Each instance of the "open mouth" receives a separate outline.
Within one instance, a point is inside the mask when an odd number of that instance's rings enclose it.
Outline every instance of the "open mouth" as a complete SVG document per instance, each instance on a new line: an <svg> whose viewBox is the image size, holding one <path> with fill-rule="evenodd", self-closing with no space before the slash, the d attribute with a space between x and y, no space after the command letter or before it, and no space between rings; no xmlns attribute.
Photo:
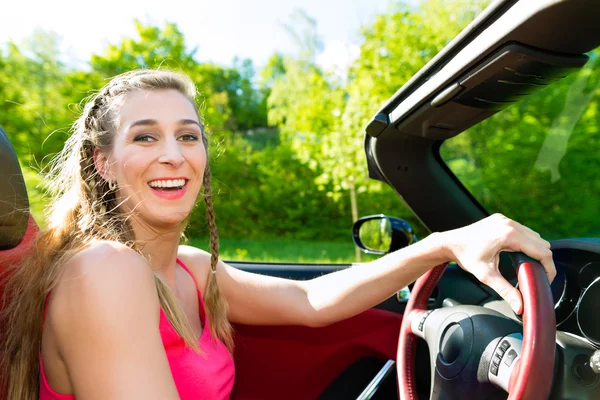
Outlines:
<svg viewBox="0 0 600 400"><path fill-rule="evenodd" d="M188 180L184 179L174 179L172 180L156 180L148 182L148 185L153 189L160 192L176 192L183 189L187 184Z"/></svg>

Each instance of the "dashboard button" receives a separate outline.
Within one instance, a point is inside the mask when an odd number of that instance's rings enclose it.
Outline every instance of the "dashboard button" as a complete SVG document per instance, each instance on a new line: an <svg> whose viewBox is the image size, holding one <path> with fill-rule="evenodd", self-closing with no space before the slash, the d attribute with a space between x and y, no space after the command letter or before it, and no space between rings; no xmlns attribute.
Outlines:
<svg viewBox="0 0 600 400"><path fill-rule="evenodd" d="M513 349L512 349L505 355L504 359L504 363L508 366L510 367L518 355L516 351Z"/></svg>
<svg viewBox="0 0 600 400"><path fill-rule="evenodd" d="M424 313L423 314L419 322L418 329L421 331L423 331L425 321L427 318L434 310L429 310Z"/></svg>
<svg viewBox="0 0 600 400"><path fill-rule="evenodd" d="M498 366L492 365L490 370L492 374L497 376L498 374Z"/></svg>
<svg viewBox="0 0 600 400"><path fill-rule="evenodd" d="M499 366L501 359L501 357L497 354L496 354L493 359L492 361L492 365Z"/></svg>

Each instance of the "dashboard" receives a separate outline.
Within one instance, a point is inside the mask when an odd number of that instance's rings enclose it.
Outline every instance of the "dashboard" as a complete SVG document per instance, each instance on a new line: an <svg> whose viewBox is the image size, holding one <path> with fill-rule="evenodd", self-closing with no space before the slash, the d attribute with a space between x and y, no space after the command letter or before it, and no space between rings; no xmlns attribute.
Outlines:
<svg viewBox="0 0 600 400"><path fill-rule="evenodd" d="M555 304L557 330L570 333L584 337L596 348L600 348L600 320L598 316L600 309L600 239L566 239L552 242L553 257L557 271L557 276L551 286Z"/></svg>

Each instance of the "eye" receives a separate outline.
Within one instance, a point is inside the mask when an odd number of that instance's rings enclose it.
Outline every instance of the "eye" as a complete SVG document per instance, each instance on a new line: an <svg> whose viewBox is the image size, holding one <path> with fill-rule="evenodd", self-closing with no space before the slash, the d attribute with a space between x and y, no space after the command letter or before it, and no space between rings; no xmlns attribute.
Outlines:
<svg viewBox="0 0 600 400"><path fill-rule="evenodd" d="M186 133L188 134L182 134L179 138L180 140L185 141L197 141L199 140L199 136L196 134Z"/></svg>
<svg viewBox="0 0 600 400"><path fill-rule="evenodd" d="M147 142L152 142L157 141L151 135L147 134L139 134L141 135L137 135L134 139L134 142L144 142L149 143Z"/></svg>

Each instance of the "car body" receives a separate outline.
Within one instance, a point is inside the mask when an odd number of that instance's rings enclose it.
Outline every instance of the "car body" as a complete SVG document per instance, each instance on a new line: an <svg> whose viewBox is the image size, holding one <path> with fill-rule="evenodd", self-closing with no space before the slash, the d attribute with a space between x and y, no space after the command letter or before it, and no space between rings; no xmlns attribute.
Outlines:
<svg viewBox="0 0 600 400"><path fill-rule="evenodd" d="M460 140L464 132L481 125L505 108L526 98L546 86L583 68L589 57L584 55L600 46L600 3L594 0L500 0L493 3L379 109L365 129L365 150L370 176L391 186L431 232L449 230L475 222L490 213L466 180L454 173L451 163L444 155L444 146ZM349 319L321 328L236 326L236 384L232 399L355 399L378 375L380 379L372 388L377 389L372 398L397 398L396 380L388 360L395 361L398 348L398 336L407 300L405 295L393 297L374 308ZM591 399L600 396L599 377L583 377L578 369L600 345L592 304L600 301L596 281L600 274L600 238L577 239L567 235L551 242L559 275L554 284L558 327L555 370L551 393L553 399ZM4 132L0 131L0 265L4 267L18 260L36 231L35 221L29 216L26 190L14 152ZM455 265L449 265L434 291L428 306L432 309L459 304L469 304L495 310L517 324L521 323L493 291ZM232 261L230 265L252 272L295 279L309 279L344 268L349 265L289 264ZM452 398L433 391L432 370L427 346L421 341L417 351L416 379L420 398ZM508 261L502 259L501 269L506 278L516 283L516 273ZM490 388L490 398L505 398L507 392L485 381ZM510 74L519 78L518 85L506 83ZM523 185L523 196L527 197L528 186ZM500 210L510 216L511 209Z"/></svg>

